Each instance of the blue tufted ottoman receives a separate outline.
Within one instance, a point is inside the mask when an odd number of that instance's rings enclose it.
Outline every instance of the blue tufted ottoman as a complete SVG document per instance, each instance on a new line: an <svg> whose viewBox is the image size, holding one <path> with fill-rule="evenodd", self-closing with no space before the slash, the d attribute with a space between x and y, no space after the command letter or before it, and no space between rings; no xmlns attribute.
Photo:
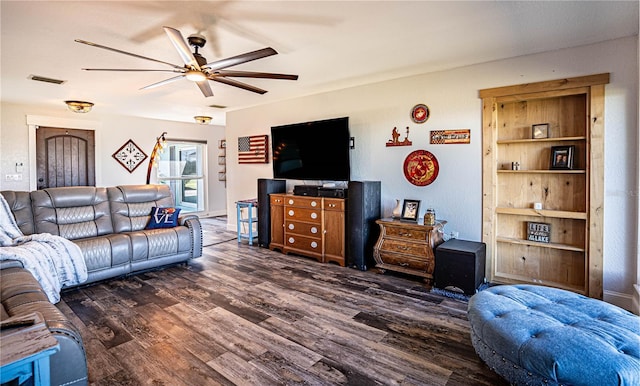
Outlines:
<svg viewBox="0 0 640 386"><path fill-rule="evenodd" d="M483 361L500 375L513 384L535 385L640 385L640 318L616 306L568 291L547 287L531 285L501 285L477 293L470 299L468 307L468 318L471 325L471 337L474 348Z"/></svg>

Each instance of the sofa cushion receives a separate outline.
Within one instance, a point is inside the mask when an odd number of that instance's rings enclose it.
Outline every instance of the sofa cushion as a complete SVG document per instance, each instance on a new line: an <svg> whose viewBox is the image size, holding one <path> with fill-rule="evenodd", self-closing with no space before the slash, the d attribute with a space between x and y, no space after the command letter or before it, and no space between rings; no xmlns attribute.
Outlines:
<svg viewBox="0 0 640 386"><path fill-rule="evenodd" d="M0 321L5 321L3 320L9 319L10 316L8 314L4 306L5 305L0 304Z"/></svg>
<svg viewBox="0 0 640 386"><path fill-rule="evenodd" d="M41 313L49 326L55 322L65 322L71 330L76 330L71 323L67 323L67 319L57 307L50 303L46 294L30 272L23 268L7 268L0 271L0 298L3 306L9 316L26 315L35 312ZM78 333L78 340L81 339Z"/></svg>
<svg viewBox="0 0 640 386"><path fill-rule="evenodd" d="M111 206L111 214L113 221L113 226L116 233L136 231L145 229L150 220L152 207L170 207L174 205L172 194L168 185L123 185L123 186L109 187L107 190Z"/></svg>
<svg viewBox="0 0 640 386"><path fill-rule="evenodd" d="M184 226L178 226L173 228L144 230L127 233L131 240L132 256L132 261L152 259L174 254L179 254L187 252L191 249L191 242L192 238L190 230Z"/></svg>
<svg viewBox="0 0 640 386"><path fill-rule="evenodd" d="M90 275L94 271L129 264L131 256L130 238L126 235L120 234L110 234L110 235L73 240L80 248L83 254L87 266L87 270Z"/></svg>
<svg viewBox="0 0 640 386"><path fill-rule="evenodd" d="M178 225L178 219L181 209L172 207L162 208L156 207L152 207L151 215L150 220L148 224L145 229L149 229L170 228L174 227Z"/></svg>
<svg viewBox="0 0 640 386"><path fill-rule="evenodd" d="M50 188L31 192L32 207L35 221L35 233L48 233L66 238L70 240L99 236L113 233L113 228L111 220L106 188L86 187L61 187L59 188Z"/></svg>
<svg viewBox="0 0 640 386"><path fill-rule="evenodd" d="M4 191L0 192L8 203L18 226L24 235L29 235L34 233L33 214L31 204L30 193L22 191Z"/></svg>

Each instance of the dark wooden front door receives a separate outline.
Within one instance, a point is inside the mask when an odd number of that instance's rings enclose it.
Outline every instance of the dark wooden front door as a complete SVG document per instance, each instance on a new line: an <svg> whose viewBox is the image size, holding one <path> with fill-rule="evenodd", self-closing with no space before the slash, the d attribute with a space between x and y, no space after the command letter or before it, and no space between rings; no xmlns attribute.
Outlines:
<svg viewBox="0 0 640 386"><path fill-rule="evenodd" d="M85 130L43 127L39 127L36 131L37 184L38 189L53 187L74 186L95 186L95 151L94 130Z"/></svg>

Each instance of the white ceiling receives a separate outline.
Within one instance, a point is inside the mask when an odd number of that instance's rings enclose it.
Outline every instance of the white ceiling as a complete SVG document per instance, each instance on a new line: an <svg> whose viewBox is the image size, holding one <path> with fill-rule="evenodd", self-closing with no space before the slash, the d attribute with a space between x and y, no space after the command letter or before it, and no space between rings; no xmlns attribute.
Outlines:
<svg viewBox="0 0 640 386"><path fill-rule="evenodd" d="M1 101L52 106L64 110L63 101L68 99L87 100L95 103L94 114L119 114L191 122L194 115L212 115L216 124L225 124L225 111L259 104L357 85L551 50L588 44L638 34L638 1L632 1L232 1L1 1ZM211 81L214 97L204 98L195 84L183 80L149 90L138 89L175 75L161 72L87 72L80 68L167 68L160 64L76 43L73 39L80 39L180 65L180 58L162 29L163 25L175 27L185 36L199 32L207 38L207 44L201 52L209 62L270 46L280 54L233 67L229 69L297 74L300 80L240 79L245 82L270 91L264 96ZM61 86L29 80L30 74L66 80ZM223 110L210 105L229 106Z"/></svg>

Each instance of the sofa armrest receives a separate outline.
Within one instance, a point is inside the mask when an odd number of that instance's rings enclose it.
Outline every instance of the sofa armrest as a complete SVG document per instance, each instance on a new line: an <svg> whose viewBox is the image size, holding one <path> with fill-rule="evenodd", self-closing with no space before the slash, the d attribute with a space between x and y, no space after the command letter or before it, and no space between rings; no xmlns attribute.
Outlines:
<svg viewBox="0 0 640 386"><path fill-rule="evenodd" d="M185 226L189 228L191 234L192 246L192 258L201 257L202 255L203 236L201 224L198 216L194 215L187 215L179 217L179 224Z"/></svg>
<svg viewBox="0 0 640 386"><path fill-rule="evenodd" d="M199 218L197 215L191 214L185 214L187 215L180 216L178 219L178 223L179 225L188 226L186 223L188 220L195 219L199 222Z"/></svg>
<svg viewBox="0 0 640 386"><path fill-rule="evenodd" d="M0 270L10 268L16 267L19 268L23 268L23 264L19 261L15 260L4 260L0 261Z"/></svg>

